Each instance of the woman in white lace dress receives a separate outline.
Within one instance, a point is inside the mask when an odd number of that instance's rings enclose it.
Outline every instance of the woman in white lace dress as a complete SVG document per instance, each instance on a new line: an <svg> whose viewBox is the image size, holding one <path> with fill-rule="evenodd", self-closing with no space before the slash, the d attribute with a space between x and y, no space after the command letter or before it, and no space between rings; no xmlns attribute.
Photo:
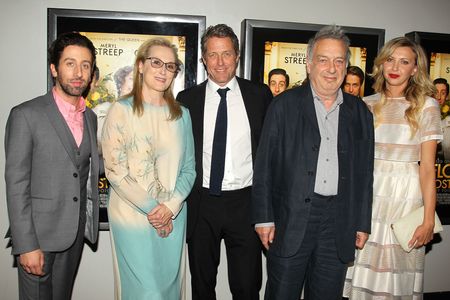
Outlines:
<svg viewBox="0 0 450 300"><path fill-rule="evenodd" d="M374 88L377 93L364 99L374 115L375 129L374 194L372 216L372 232L364 249L358 251L354 265L348 272L344 294L351 299L422 299L425 245L433 239L434 218L436 198L435 179L435 157L437 141L442 139L440 124L440 115L438 103L432 98L434 88L427 72L427 59L421 47L404 37L399 37L387 42L375 60L373 74L375 81ZM409 253L403 250L397 241L390 226L395 221L424 205L424 221L415 231L409 244L415 248Z"/></svg>

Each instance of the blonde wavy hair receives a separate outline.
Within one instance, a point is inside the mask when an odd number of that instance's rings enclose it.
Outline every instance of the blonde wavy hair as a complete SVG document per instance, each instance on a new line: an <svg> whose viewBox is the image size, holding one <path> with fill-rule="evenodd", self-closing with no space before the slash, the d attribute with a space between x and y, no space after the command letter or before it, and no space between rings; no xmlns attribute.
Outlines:
<svg viewBox="0 0 450 300"><path fill-rule="evenodd" d="M139 116L142 116L144 108L143 107L143 97L142 93L143 85L143 75L139 71L139 65L140 63L144 64L150 52L150 49L155 46L159 46L166 47L172 50L175 57L175 62L179 65L181 64L177 52L177 48L164 38L154 38L149 40L148 40L141 45L137 51L134 65L133 76L133 88L129 95L133 97L133 112ZM182 114L182 111L179 103L175 99L173 92L173 87L174 81L173 79L171 85L164 92L163 98L167 102L169 109L169 115L168 120L172 121L180 118ZM174 79L177 76L178 72L174 74Z"/></svg>
<svg viewBox="0 0 450 300"><path fill-rule="evenodd" d="M404 92L405 99L410 102L410 106L405 112L405 117L412 131L412 136L414 136L418 129L418 117L427 96L432 97L435 92L435 88L428 74L428 68L427 57L421 46L405 37L399 37L391 40L384 45L374 62L373 72L369 75L374 79L373 87L376 92L381 93L381 100L373 106L373 111L375 118L375 127L379 125L381 118L381 108L386 104L388 92L386 80L383 75L383 64L392 54L398 47L409 47L415 55L415 63L417 70L415 74L410 77L408 84Z"/></svg>

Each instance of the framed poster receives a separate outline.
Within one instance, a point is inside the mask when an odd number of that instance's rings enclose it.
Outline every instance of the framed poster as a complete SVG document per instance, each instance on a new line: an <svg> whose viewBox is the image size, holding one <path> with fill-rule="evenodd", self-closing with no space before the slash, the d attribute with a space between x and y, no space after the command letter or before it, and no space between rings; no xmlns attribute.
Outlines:
<svg viewBox="0 0 450 300"><path fill-rule="evenodd" d="M421 45L427 54L428 58L430 78L433 80L437 78L444 78L450 83L450 34L435 33L423 32L418 32L416 31L405 34L405 36L413 40Z"/></svg>
<svg viewBox="0 0 450 300"><path fill-rule="evenodd" d="M441 108L441 122L444 138L438 145L436 164L436 175L437 205L436 210L443 224L450 225L450 112L450 101L447 94L447 99L439 103ZM444 79L450 84L450 34L422 32L415 31L405 34L405 36L415 41L421 45L427 54L430 77L431 81L440 78Z"/></svg>
<svg viewBox="0 0 450 300"><path fill-rule="evenodd" d="M114 101L131 90L129 82L132 74L136 50L144 41L156 36L162 37L168 40L177 47L179 57L182 63L181 69L174 82L174 95L185 88L193 86L204 80L205 76L202 66L198 63L200 55L200 38L205 29L206 18L202 16L191 16L105 11L81 10L48 8L48 47L54 41L59 34L73 31L79 32L91 39L96 49L96 64L99 70L98 82L86 97L86 104L96 112L99 119L99 134L108 106ZM100 203L100 229L105 230L109 229L106 207L109 188L107 180L103 177L99 181ZM48 71L48 89L52 88L53 84L50 71Z"/></svg>
<svg viewBox="0 0 450 300"><path fill-rule="evenodd" d="M246 19L241 22L241 41L242 45L241 66L241 76L253 81L268 83L268 73L275 68L280 68L285 69L290 78L290 83L289 88L300 85L306 78L306 50L309 39L313 37L315 33L326 25L271 21ZM350 65L359 66L366 73L363 89L365 95L372 94L372 81L366 74L372 71L373 62L379 50L384 43L385 29L350 27L343 27L351 41L350 51L351 51Z"/></svg>

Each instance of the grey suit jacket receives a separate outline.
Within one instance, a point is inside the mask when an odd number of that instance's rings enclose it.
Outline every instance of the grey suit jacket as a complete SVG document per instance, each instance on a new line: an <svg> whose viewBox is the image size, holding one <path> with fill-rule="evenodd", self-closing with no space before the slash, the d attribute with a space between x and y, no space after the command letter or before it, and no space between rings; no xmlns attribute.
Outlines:
<svg viewBox="0 0 450 300"><path fill-rule="evenodd" d="M65 251L74 241L78 230L80 206L80 180L75 160L75 154L71 142L72 137L68 135L65 121L56 104L51 91L44 95L23 103L13 108L8 119L5 132L5 148L6 160L5 173L8 211L13 248L11 253L19 254L38 249L45 251ZM91 159L90 172L93 195L88 204L93 209L88 209L85 233L87 239L92 243L96 243L98 232L98 191L97 187L99 170L99 160L96 137L97 131L97 120L95 115L88 107L84 114L84 124L89 132L91 149Z"/></svg>

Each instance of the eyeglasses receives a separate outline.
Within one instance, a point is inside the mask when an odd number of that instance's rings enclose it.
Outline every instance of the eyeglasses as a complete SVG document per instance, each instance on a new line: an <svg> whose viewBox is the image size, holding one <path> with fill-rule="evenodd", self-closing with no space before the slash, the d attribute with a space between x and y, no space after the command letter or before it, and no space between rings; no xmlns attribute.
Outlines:
<svg viewBox="0 0 450 300"><path fill-rule="evenodd" d="M151 66L154 68L162 68L164 65L167 71L168 70L170 72L175 73L179 70L179 66L177 63L171 62L166 63L159 59L160 58L152 57L147 57L146 59L150 60Z"/></svg>

